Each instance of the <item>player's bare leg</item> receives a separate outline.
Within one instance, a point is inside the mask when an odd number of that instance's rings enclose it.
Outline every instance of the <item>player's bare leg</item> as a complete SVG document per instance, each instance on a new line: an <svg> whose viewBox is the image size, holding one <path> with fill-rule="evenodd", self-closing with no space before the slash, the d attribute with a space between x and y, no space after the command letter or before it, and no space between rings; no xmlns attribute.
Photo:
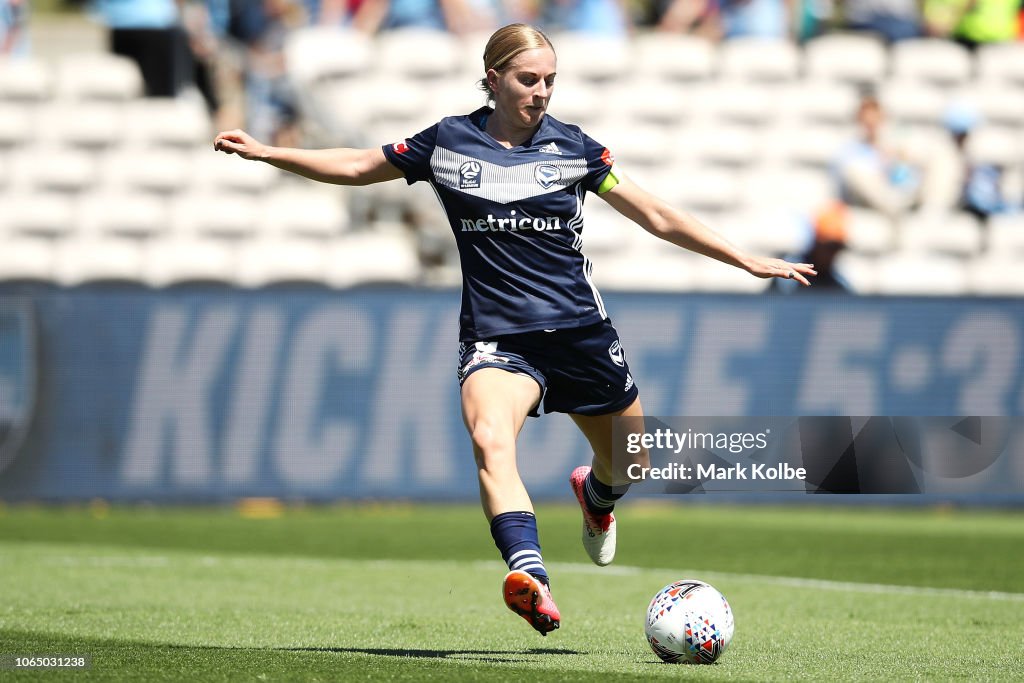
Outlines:
<svg viewBox="0 0 1024 683"><path fill-rule="evenodd" d="M510 570L504 579L502 590L505 604L543 634L560 627L560 614L551 596L548 577L543 564L532 503L519 475L516 459L516 440L530 412L540 399L542 390L533 378L495 368L482 368L467 377L462 386L462 408L464 421L471 438L477 466L482 507L491 527L492 536Z"/></svg>
<svg viewBox="0 0 1024 683"><path fill-rule="evenodd" d="M626 473L630 464L637 463L647 467L649 459L646 449L635 455L628 455L623 444L615 444L613 430L617 418L621 434L644 431L643 409L639 398L622 411L600 416L588 416L575 414L571 416L588 440L593 451L592 465L577 467L570 476L571 487L581 507L583 518L581 538L587 554L596 565L603 566L613 562L616 549L616 521L613 513L614 503L625 492L616 492L615 488L631 483Z"/></svg>

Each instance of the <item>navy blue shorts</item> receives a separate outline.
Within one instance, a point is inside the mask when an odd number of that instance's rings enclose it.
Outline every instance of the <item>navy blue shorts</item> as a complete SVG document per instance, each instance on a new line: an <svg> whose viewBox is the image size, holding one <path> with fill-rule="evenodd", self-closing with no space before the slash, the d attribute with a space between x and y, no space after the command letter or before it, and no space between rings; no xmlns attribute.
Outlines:
<svg viewBox="0 0 1024 683"><path fill-rule="evenodd" d="M460 347L459 380L461 385L470 374L485 367L493 367L532 377L541 387L544 413L558 412L597 415L612 413L628 407L638 397L638 390L633 380L616 332L609 319L599 323L583 327L497 336L484 340L461 342ZM535 407L530 416L539 415Z"/></svg>

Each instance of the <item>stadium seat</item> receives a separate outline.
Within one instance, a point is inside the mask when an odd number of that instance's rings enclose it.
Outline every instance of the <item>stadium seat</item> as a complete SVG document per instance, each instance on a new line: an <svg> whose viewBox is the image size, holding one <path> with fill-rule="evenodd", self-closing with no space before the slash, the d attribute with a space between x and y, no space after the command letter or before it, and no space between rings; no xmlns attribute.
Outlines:
<svg viewBox="0 0 1024 683"><path fill-rule="evenodd" d="M737 168L744 167L757 162L762 151L759 138L749 127L733 124L710 125L704 121L702 125L680 129L676 138L676 144L671 146L672 154L678 154L699 164L707 164Z"/></svg>
<svg viewBox="0 0 1024 683"><path fill-rule="evenodd" d="M690 166L678 166L668 171L651 186L650 190L673 205L688 211L707 211L718 212L734 208L741 203L740 185L736 172L718 168L694 168Z"/></svg>
<svg viewBox="0 0 1024 683"><path fill-rule="evenodd" d="M137 63L130 58L107 53L81 53L65 55L61 58L57 67L57 96L73 100L94 100L127 101L140 97L143 93L143 79Z"/></svg>
<svg viewBox="0 0 1024 683"><path fill-rule="evenodd" d="M916 251L964 257L970 257L981 252L982 240L981 228L976 218L967 213L954 213L918 212L902 219L898 235L900 248L908 253Z"/></svg>
<svg viewBox="0 0 1024 683"><path fill-rule="evenodd" d="M1024 88L1014 88L1002 83L990 82L983 82L962 90L950 98L951 102L961 102L977 111L980 116L982 123L1010 127L1024 127Z"/></svg>
<svg viewBox="0 0 1024 683"><path fill-rule="evenodd" d="M1006 254L995 254L972 260L968 266L968 286L971 293L976 295L991 296L1003 296L1024 297L1024 278L1021 273L1020 255Z"/></svg>
<svg viewBox="0 0 1024 683"><path fill-rule="evenodd" d="M204 148L194 153L191 160L194 176L194 183L215 193L222 191L250 193L254 195L261 195L270 190L281 177L281 172L270 164L243 160L236 156L213 152L211 148Z"/></svg>
<svg viewBox="0 0 1024 683"><path fill-rule="evenodd" d="M658 81L702 81L711 77L715 64L715 46L708 40L694 36L656 32L651 32L638 35L633 41L634 58L631 66L638 73L642 73Z"/></svg>
<svg viewBox="0 0 1024 683"><path fill-rule="evenodd" d="M604 255L594 264L593 281L600 292L623 291L656 292L674 292L689 291L695 288L695 259L689 257L684 253L666 244L663 250L622 251L615 254Z"/></svg>
<svg viewBox="0 0 1024 683"><path fill-rule="evenodd" d="M687 86L670 81L646 78L630 79L620 85L617 90L617 96L609 102L599 92L591 94L592 106L600 112L611 109L612 115L624 121L646 124L672 126L691 116L696 104L687 94ZM563 98L565 93L557 91L553 102L557 102ZM572 109L578 109L581 105L575 105ZM577 119L567 119L575 123Z"/></svg>
<svg viewBox="0 0 1024 683"><path fill-rule="evenodd" d="M844 250L837 255L834 267L839 274L856 294L875 294L878 289L878 270L875 258L861 253Z"/></svg>
<svg viewBox="0 0 1024 683"><path fill-rule="evenodd" d="M966 294L968 290L967 271L962 260L921 253L896 252L878 258L876 293L894 295L955 296Z"/></svg>
<svg viewBox="0 0 1024 683"><path fill-rule="evenodd" d="M1024 256L1024 213L995 214L989 218L987 226L988 235L987 242L987 250L991 255L1012 254L1019 262Z"/></svg>
<svg viewBox="0 0 1024 683"><path fill-rule="evenodd" d="M731 79L775 82L790 81L797 78L800 66L801 56L796 44L789 40L774 40L758 38L734 38L724 42L718 50L719 75Z"/></svg>
<svg viewBox="0 0 1024 683"><path fill-rule="evenodd" d="M121 238L98 238L92 236L64 239L57 243L55 256L54 271L55 278L58 283L65 286L74 286L89 282L123 281L143 283L143 246L138 240Z"/></svg>
<svg viewBox="0 0 1024 683"><path fill-rule="evenodd" d="M340 236L326 251L326 265L323 275L325 282L332 287L341 288L373 283L405 284L412 285L419 281L421 274L420 260L412 241L404 235L392 233L387 234L363 233Z"/></svg>
<svg viewBox="0 0 1024 683"><path fill-rule="evenodd" d="M372 124L378 125L384 122L397 122L407 125L410 130L403 137L423 129L431 111L429 98L426 90L412 82L392 76L374 76L335 85L321 90L321 102L333 119L331 125L336 128L362 130Z"/></svg>
<svg viewBox="0 0 1024 683"><path fill-rule="evenodd" d="M178 99L160 98L146 98L129 103L125 108L126 129L124 134L128 143L150 149L154 146L178 148L188 148L199 146L209 149L214 133L210 118L205 108L201 103Z"/></svg>
<svg viewBox="0 0 1024 683"><path fill-rule="evenodd" d="M260 287L273 284L302 282L307 283L323 283L323 274L329 254L323 242L318 240L298 239L289 239L285 237L265 237L240 244L238 252L238 262L235 278L236 284L245 287ZM387 258L384 253L377 258Z"/></svg>
<svg viewBox="0 0 1024 683"><path fill-rule="evenodd" d="M584 80L558 77L555 90L550 103L550 111L553 116L564 122L582 126L589 129L604 122L607 118L609 109L618 106L619 102L605 103L604 98L599 88Z"/></svg>
<svg viewBox="0 0 1024 683"><path fill-rule="evenodd" d="M47 191L77 193L94 186L98 179L98 168L93 156L77 150L38 146L12 156L12 160L16 165L15 173L23 178L24 186L39 191Z"/></svg>
<svg viewBox="0 0 1024 683"><path fill-rule="evenodd" d="M976 163L992 164L1006 168L1012 168L1024 163L1024 138L1019 131L1012 128L991 126L982 126L971 132L966 145L966 152L969 158Z"/></svg>
<svg viewBox="0 0 1024 683"><path fill-rule="evenodd" d="M105 155L102 164L103 186L115 188L131 188L144 191L165 194L173 194L182 192L194 181L193 156L187 152L157 148L142 155L127 149Z"/></svg>
<svg viewBox="0 0 1024 683"><path fill-rule="evenodd" d="M79 234L103 237L123 237L150 238L167 231L169 224L168 210L164 200L152 195L123 190L118 192L113 191L90 193L82 198L77 207L76 215Z"/></svg>
<svg viewBox="0 0 1024 683"><path fill-rule="evenodd" d="M879 39L863 34L846 34L836 33L814 38L805 44L805 71L808 77L852 82L861 84L876 83L883 79L887 72L887 55L885 45Z"/></svg>
<svg viewBox="0 0 1024 683"><path fill-rule="evenodd" d="M215 238L227 240L241 240L255 235L258 229L261 210L261 202L251 195L234 192L214 192L210 188L193 193L188 193L177 198L172 207L171 225L173 234L177 236Z"/></svg>
<svg viewBox="0 0 1024 683"><path fill-rule="evenodd" d="M641 228L622 216L602 200L595 201L591 200L587 202L584 214L583 241L582 250L589 255L598 255L601 259L606 254L613 254L623 251L634 239L636 232L642 232Z"/></svg>
<svg viewBox="0 0 1024 683"><path fill-rule="evenodd" d="M272 192L266 198L260 215L261 233L268 235L287 235L327 239L338 235L348 229L348 213L342 197L343 189L330 187L323 190L306 184L296 185L289 187L283 187Z"/></svg>
<svg viewBox="0 0 1024 683"><path fill-rule="evenodd" d="M432 121L437 121L444 117L471 113L485 104L486 97L471 78L463 78L452 82L441 83L431 86L426 118ZM553 102L558 101L561 97L556 97Z"/></svg>
<svg viewBox="0 0 1024 683"><path fill-rule="evenodd" d="M447 32L427 29L405 28L383 32L374 41L373 66L378 73L391 75L401 79L441 79L450 77L459 72L462 65L462 49L456 38Z"/></svg>
<svg viewBox="0 0 1024 683"><path fill-rule="evenodd" d="M979 81L987 83L1008 83L1024 88L1024 43L1018 42L1006 42L980 46L976 53L977 74Z"/></svg>
<svg viewBox="0 0 1024 683"><path fill-rule="evenodd" d="M828 173L807 168L795 168L784 166L761 166L750 169L742 179L740 191L743 203L751 207L787 209L798 211L810 217L834 197L834 189L833 182Z"/></svg>
<svg viewBox="0 0 1024 683"><path fill-rule="evenodd" d="M54 276L55 249L53 240L44 237L20 236L15 237L5 236L3 240L3 247L0 251L0 281L19 281L24 280L52 282Z"/></svg>
<svg viewBox="0 0 1024 683"><path fill-rule="evenodd" d="M74 104L62 102L42 107L36 114L37 120L36 124L40 140L58 146L69 146L82 148L88 150L99 151L115 146L123 140L125 123L122 111L118 105L106 103L82 103Z"/></svg>
<svg viewBox="0 0 1024 683"><path fill-rule="evenodd" d="M915 81L901 80L890 80L883 84L879 90L879 98L884 111L895 123L907 126L940 128L947 105L947 97L943 92L934 86Z"/></svg>
<svg viewBox="0 0 1024 683"><path fill-rule="evenodd" d="M323 81L360 77L368 71L372 62L372 47L368 38L362 32L331 26L319 26L296 29L286 34L284 49L286 71L297 89L301 90Z"/></svg>
<svg viewBox="0 0 1024 683"><path fill-rule="evenodd" d="M0 57L0 101L7 101L27 103L37 103L47 100L52 96L53 88L53 76L47 64L39 60L31 59L12 59Z"/></svg>
<svg viewBox="0 0 1024 683"><path fill-rule="evenodd" d="M26 107L16 106L9 104L0 104L0 149L14 149L31 145L35 140L35 129L32 110Z"/></svg>
<svg viewBox="0 0 1024 683"><path fill-rule="evenodd" d="M891 220L879 212L867 208L853 207L847 207L848 222L847 229L847 249L866 255L878 255L891 250L894 245L894 232Z"/></svg>
<svg viewBox="0 0 1024 683"><path fill-rule="evenodd" d="M893 78L901 80L917 80L942 87L946 87L965 83L972 75L971 54L962 46L949 40L934 38L924 38L899 41L892 46L890 55Z"/></svg>
<svg viewBox="0 0 1024 683"><path fill-rule="evenodd" d="M808 219L798 212L785 209L758 209L757 208L724 213L713 227L721 232L729 239L757 253L771 254L779 257L790 256L801 253L808 245L812 235Z"/></svg>
<svg viewBox="0 0 1024 683"><path fill-rule="evenodd" d="M71 233L75 227L75 202L65 194L49 192L48 193L18 190L3 196L3 216L2 220L7 235L12 236L26 235L31 236L60 237Z"/></svg>
<svg viewBox="0 0 1024 683"><path fill-rule="evenodd" d="M631 46L627 40L573 32L568 32L552 36L552 43L557 46L558 68L559 72L570 73L575 78L602 83L618 80L632 64L630 60Z"/></svg>
<svg viewBox="0 0 1024 683"><path fill-rule="evenodd" d="M814 124L827 124L843 128L849 127L855 119L858 102L857 90L852 84L830 80L800 81L785 87L777 93L779 100L786 103L781 118L799 122L806 122Z"/></svg>
<svg viewBox="0 0 1024 683"><path fill-rule="evenodd" d="M640 167L661 167L671 162L672 138L665 129L649 125L623 125L620 121L615 124L592 129L592 135L595 139L608 146L614 154L617 161L621 161L625 167L636 169Z"/></svg>
<svg viewBox="0 0 1024 683"><path fill-rule="evenodd" d="M181 236L152 240L146 244L144 254L144 279L151 287L162 287L193 282L233 283L237 265L237 247L231 243L216 239Z"/></svg>
<svg viewBox="0 0 1024 683"><path fill-rule="evenodd" d="M766 157L776 163L806 166L821 169L829 169L834 163L843 147L854 139L854 135L846 130L833 126L815 125L807 122L801 124L789 123L772 127L766 134L767 139L763 145Z"/></svg>
<svg viewBox="0 0 1024 683"><path fill-rule="evenodd" d="M768 88L756 84L738 81L721 80L695 90L690 95L699 103L696 120L708 122L731 122L754 126L762 125L770 122L779 116L779 108L773 105L773 99Z"/></svg>

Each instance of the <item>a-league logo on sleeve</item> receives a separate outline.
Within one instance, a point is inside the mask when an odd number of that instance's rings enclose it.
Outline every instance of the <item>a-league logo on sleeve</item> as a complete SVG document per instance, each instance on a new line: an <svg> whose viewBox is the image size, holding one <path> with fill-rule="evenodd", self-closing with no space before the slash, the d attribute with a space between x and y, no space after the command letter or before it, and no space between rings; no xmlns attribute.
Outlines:
<svg viewBox="0 0 1024 683"><path fill-rule="evenodd" d="M393 144L392 147L395 153L399 154L403 154L409 151L409 147L404 140Z"/></svg>
<svg viewBox="0 0 1024 683"><path fill-rule="evenodd" d="M614 164L615 158L609 148L605 148L601 155L601 159L604 164L608 166L612 166Z"/></svg>

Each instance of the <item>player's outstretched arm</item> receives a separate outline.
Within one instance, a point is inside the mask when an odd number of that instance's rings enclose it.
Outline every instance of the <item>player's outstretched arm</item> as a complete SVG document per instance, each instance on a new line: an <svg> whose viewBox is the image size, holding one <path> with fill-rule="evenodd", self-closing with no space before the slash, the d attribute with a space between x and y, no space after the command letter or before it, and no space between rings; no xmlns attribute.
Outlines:
<svg viewBox="0 0 1024 683"><path fill-rule="evenodd" d="M321 182L344 185L365 185L402 178L402 172L387 161L381 148L361 149L339 148L333 149L311 150L267 146L241 130L219 132L214 141L214 149L229 154L236 154L244 159L262 161L287 171Z"/></svg>
<svg viewBox="0 0 1024 683"><path fill-rule="evenodd" d="M755 256L746 253L689 214L673 207L624 178L610 190L599 195L620 213L656 236L681 247L710 257L745 270L758 277L764 278L777 277L795 280L806 286L810 284L804 275L816 275L813 264L791 263L781 259Z"/></svg>

